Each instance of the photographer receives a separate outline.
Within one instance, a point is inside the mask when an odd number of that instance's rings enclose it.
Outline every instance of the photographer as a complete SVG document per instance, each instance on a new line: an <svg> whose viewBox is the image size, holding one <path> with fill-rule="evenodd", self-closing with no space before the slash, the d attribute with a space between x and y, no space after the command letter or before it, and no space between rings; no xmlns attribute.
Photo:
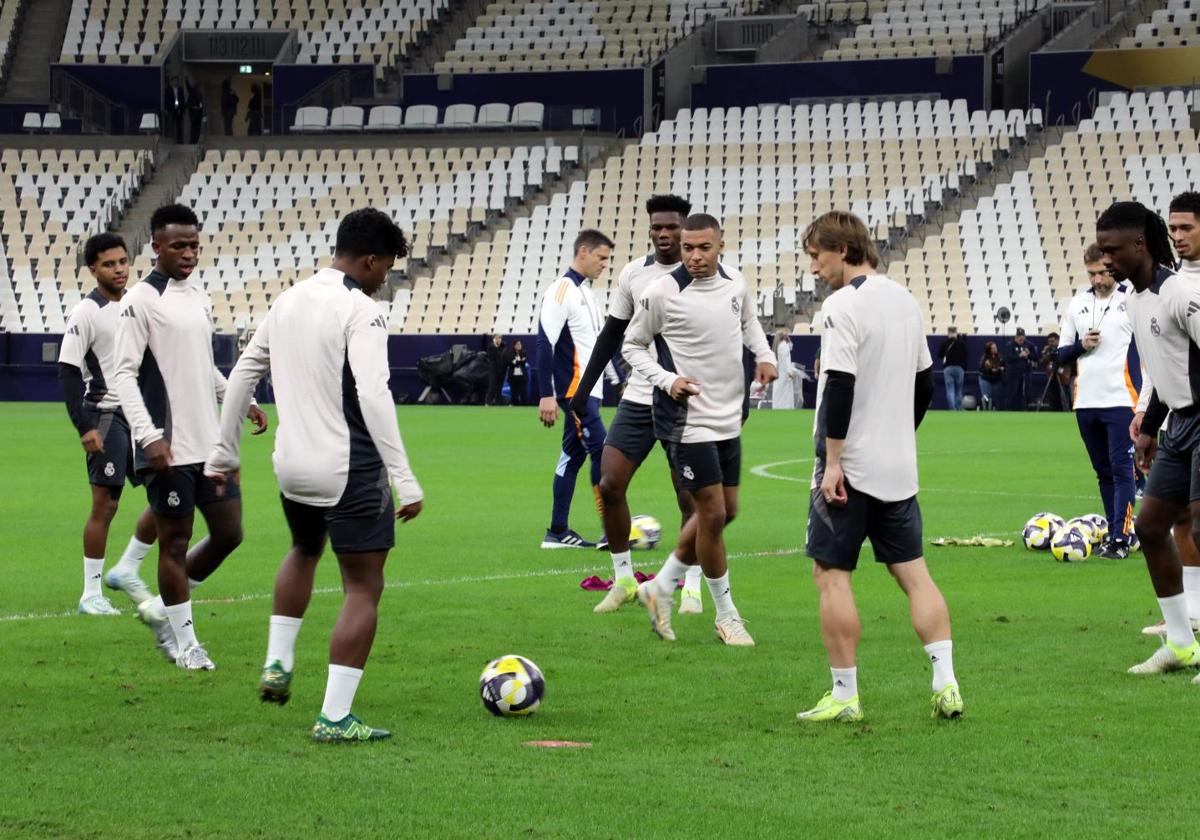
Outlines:
<svg viewBox="0 0 1200 840"><path fill-rule="evenodd" d="M1005 364L996 342L988 341L985 345L979 368L979 382L981 398L981 410L997 410L998 404L1003 400L1002 383Z"/></svg>
<svg viewBox="0 0 1200 840"><path fill-rule="evenodd" d="M1060 411L1069 410L1070 404L1069 392L1067 388L1071 373L1071 365L1059 363L1059 334L1051 331L1039 357L1039 367L1046 377L1046 384L1043 390L1042 408L1046 410Z"/></svg>

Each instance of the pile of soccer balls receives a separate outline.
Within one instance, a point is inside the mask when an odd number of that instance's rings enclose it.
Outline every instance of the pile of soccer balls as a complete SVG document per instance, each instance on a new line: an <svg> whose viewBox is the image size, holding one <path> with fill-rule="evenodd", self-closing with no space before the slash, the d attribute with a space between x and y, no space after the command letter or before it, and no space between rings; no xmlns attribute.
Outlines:
<svg viewBox="0 0 1200 840"><path fill-rule="evenodd" d="M1097 514L1088 514L1068 520L1050 512L1041 512L1033 516L1025 525L1022 532L1022 539L1026 548L1036 551L1049 551L1058 562L1080 562L1086 560L1108 536L1108 524L1105 518Z"/></svg>

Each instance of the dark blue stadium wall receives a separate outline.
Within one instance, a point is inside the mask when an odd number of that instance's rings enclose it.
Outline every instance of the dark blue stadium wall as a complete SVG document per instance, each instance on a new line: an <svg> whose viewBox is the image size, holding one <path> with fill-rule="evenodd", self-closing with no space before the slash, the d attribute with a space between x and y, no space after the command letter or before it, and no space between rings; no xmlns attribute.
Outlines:
<svg viewBox="0 0 1200 840"><path fill-rule="evenodd" d="M1200 46L1167 48L1092 50L1060 52L1040 52L1030 55L1029 98L1031 107L1043 108L1047 125L1061 120L1067 124L1091 117L1099 92L1132 90L1140 87L1193 86L1200 77Z"/></svg>
<svg viewBox="0 0 1200 840"><path fill-rule="evenodd" d="M114 134L136 133L143 113L149 112L160 113L163 105L165 85L161 67L156 65L106 65L52 64L51 69L52 78L57 74L66 75L97 92L118 107L113 109L110 132Z"/></svg>
<svg viewBox="0 0 1200 840"><path fill-rule="evenodd" d="M62 336L0 333L0 401L60 401L56 362L42 362L43 343L53 343L55 357ZM489 337L481 335L398 335L389 337L389 360L391 367L391 389L398 402L415 402L426 387L417 372L417 359L446 352L457 344L464 344L469 351L483 351ZM979 397L977 371L984 344L995 340L1003 350L1011 340L1010 336L968 336L967 341L969 350L965 393ZM793 340L793 360L811 373L820 338L812 336L795 336ZM235 358L235 339L230 336L218 336L214 343L215 361L227 373ZM936 359L938 347L945 336L929 336L928 341L935 363L938 386L935 390L934 408L945 409L946 401L940 375L941 365ZM1140 366L1134 349L1129 364L1135 387L1140 387ZM1040 370L1032 375L1033 396L1040 394L1046 380ZM531 351L537 341L534 336L512 335L505 340L519 339ZM815 391L814 383L805 383L806 406L811 407ZM1030 341L1038 352L1043 345L1044 339L1034 337ZM269 394L260 391L260 398L269 399ZM531 369L531 382L537 370ZM451 393L452 399L458 399L458 393Z"/></svg>
<svg viewBox="0 0 1200 840"><path fill-rule="evenodd" d="M692 104L693 108L744 106L768 102L786 102L795 98L871 97L932 94L948 99L964 98L971 109L982 109L985 103L986 73L984 57L980 55L954 57L949 73L938 73L938 59L924 58L713 66L706 67L704 80L692 85Z"/></svg>
<svg viewBox="0 0 1200 840"><path fill-rule="evenodd" d="M645 70L641 68L596 71L521 72L460 75L451 76L451 90L438 90L438 74L412 74L404 77L404 105L431 104L441 108L458 103L481 105L491 102L514 104L530 101L544 103L547 113L546 128L552 130L572 130L572 109L593 108L600 110L601 124L595 129L610 132L623 131L629 136L640 134L645 92Z"/></svg>

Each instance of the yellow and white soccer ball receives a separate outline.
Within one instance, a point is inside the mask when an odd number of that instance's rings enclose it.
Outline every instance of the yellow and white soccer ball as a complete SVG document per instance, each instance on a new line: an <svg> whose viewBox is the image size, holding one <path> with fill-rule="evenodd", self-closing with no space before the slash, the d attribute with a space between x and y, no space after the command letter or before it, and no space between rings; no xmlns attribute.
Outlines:
<svg viewBox="0 0 1200 840"><path fill-rule="evenodd" d="M545 694L545 680L539 668L528 658L513 653L488 662L480 677L479 688L482 703L490 713L497 716L528 716L538 708Z"/></svg>
<svg viewBox="0 0 1200 840"><path fill-rule="evenodd" d="M1103 515L1097 514L1087 514L1078 518L1090 521L1097 535L1097 542L1103 542L1109 535L1109 524L1107 520Z"/></svg>
<svg viewBox="0 0 1200 840"><path fill-rule="evenodd" d="M1066 563L1075 562L1081 562L1087 559L1092 554L1092 543L1090 538L1093 532L1089 529L1085 529L1076 525L1067 527L1060 531L1052 541L1050 550L1055 560Z"/></svg>
<svg viewBox="0 0 1200 840"><path fill-rule="evenodd" d="M1102 541L1102 533L1090 515L1075 517L1066 522L1066 529L1077 529L1086 536L1090 546L1094 547Z"/></svg>
<svg viewBox="0 0 1200 840"><path fill-rule="evenodd" d="M647 515L637 515L632 518L629 544L631 549L642 550L652 549L660 542L662 530L660 523L654 517Z"/></svg>
<svg viewBox="0 0 1200 840"><path fill-rule="evenodd" d="M1027 549L1042 551L1050 549L1052 543L1057 533L1065 527L1065 521L1054 513L1042 512L1031 517L1025 525L1022 532L1022 540Z"/></svg>

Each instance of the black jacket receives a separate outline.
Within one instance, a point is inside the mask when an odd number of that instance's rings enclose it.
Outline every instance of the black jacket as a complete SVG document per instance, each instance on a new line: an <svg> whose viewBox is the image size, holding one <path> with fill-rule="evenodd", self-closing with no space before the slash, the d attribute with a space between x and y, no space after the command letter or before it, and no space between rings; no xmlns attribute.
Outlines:
<svg viewBox="0 0 1200 840"><path fill-rule="evenodd" d="M1023 375L1029 372L1032 367L1034 360L1038 358L1036 349L1027 340L1024 345L1018 345L1014 340L1009 343L1005 353L1006 373L1011 376ZM1020 353L1024 350L1028 350L1028 358L1021 358Z"/></svg>
<svg viewBox="0 0 1200 840"><path fill-rule="evenodd" d="M939 354L943 367L950 366L966 367L967 359L967 348L965 339L961 335L954 338L946 338L939 347Z"/></svg>

